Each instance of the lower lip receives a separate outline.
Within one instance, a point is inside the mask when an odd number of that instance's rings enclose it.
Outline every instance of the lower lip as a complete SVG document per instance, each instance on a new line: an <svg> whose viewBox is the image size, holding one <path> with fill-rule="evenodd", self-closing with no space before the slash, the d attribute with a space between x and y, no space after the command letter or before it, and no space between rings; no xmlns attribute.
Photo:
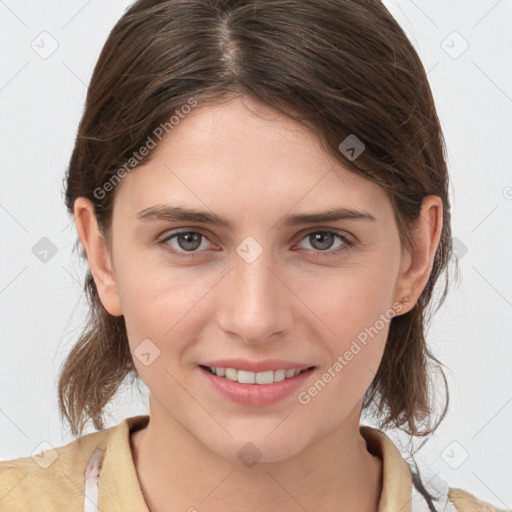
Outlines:
<svg viewBox="0 0 512 512"><path fill-rule="evenodd" d="M270 384L244 384L214 375L203 367L199 366L200 373L205 376L210 385L211 385L223 395L234 402L245 405L254 406L265 406L275 403L291 394L303 385L313 372L315 368L311 368L302 372L298 375L294 377Z"/></svg>

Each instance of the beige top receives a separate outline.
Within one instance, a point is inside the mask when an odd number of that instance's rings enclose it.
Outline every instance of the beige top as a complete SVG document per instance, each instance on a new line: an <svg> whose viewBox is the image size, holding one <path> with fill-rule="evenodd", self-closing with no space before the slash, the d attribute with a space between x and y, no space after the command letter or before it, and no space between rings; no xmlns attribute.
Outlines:
<svg viewBox="0 0 512 512"><path fill-rule="evenodd" d="M138 481L130 445L130 433L147 425L150 417L144 415L127 418L114 427L79 437L63 446L45 451L39 455L0 462L0 512L57 511L78 512L98 510L93 494L98 494L100 512L149 512ZM371 453L380 457L383 462L383 485L378 512L425 512L429 510L426 501L413 485L410 468L392 441L384 432L369 426L361 425L360 430ZM439 500L434 502L440 512L467 512L472 511L501 512L486 502L481 502L468 492L458 489L451 489L446 486L440 493Z"/></svg>

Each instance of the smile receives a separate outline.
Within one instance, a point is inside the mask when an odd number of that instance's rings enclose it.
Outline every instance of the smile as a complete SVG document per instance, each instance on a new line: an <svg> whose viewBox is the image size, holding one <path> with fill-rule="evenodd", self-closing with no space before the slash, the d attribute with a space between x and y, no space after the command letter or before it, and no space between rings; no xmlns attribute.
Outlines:
<svg viewBox="0 0 512 512"><path fill-rule="evenodd" d="M207 366L205 368L214 375L243 384L270 384L292 378L307 370L308 369L278 369L274 371L253 372L244 370L239 370L232 368L211 367Z"/></svg>
<svg viewBox="0 0 512 512"><path fill-rule="evenodd" d="M209 390L239 404L255 407L264 407L278 402L298 392L312 376L315 371L316 366L290 369L281 369L253 372L246 370L239 370L232 368L216 367L204 365L198 365L199 374Z"/></svg>

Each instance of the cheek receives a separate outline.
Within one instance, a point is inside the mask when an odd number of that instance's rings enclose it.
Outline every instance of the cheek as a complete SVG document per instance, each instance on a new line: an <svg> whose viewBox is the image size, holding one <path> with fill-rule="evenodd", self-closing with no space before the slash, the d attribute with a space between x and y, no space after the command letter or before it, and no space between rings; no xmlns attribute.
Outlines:
<svg viewBox="0 0 512 512"><path fill-rule="evenodd" d="M130 348L134 364L140 377L152 392L162 387L172 386L174 382L171 376L179 376L179 367L182 354L186 348L191 333L188 329L188 338L184 335L189 317L187 313L193 306L189 303L192 299L180 289L181 284L170 281L171 284L162 279L147 272L143 278L137 279L133 275L125 279L121 290L123 310Z"/></svg>
<svg viewBox="0 0 512 512"><path fill-rule="evenodd" d="M379 265L375 264L367 265L341 271L328 276L322 281L313 283L307 288L303 288L303 296L307 298L306 302L324 323L326 327L330 327L333 335L343 339L354 336L366 327L370 327L379 319L381 314L390 313L394 286L394 276L392 268L383 266L381 261Z"/></svg>
<svg viewBox="0 0 512 512"><path fill-rule="evenodd" d="M319 417L324 414L327 406L331 411L328 424L334 425L343 420L357 403L362 400L372 381L379 367L385 347L392 315L387 305L387 295L378 287L383 283L367 278L352 282L345 280L344 286L329 286L329 293L317 299L311 309L321 311L321 320L316 335L327 355L315 381L299 395L299 402L307 406L310 418Z"/></svg>
<svg viewBox="0 0 512 512"><path fill-rule="evenodd" d="M198 315L203 311L202 302L210 289L214 286L218 278L196 268L191 270L171 268L162 263L162 259L152 262L150 258L141 256L137 262L136 258L130 260L130 266L118 265L118 287L132 353L143 340L150 339L161 350L160 361L168 365L177 360L177 355L184 349L189 340L194 338L194 326L199 327Z"/></svg>
<svg viewBox="0 0 512 512"><path fill-rule="evenodd" d="M394 283L393 267L386 267L382 261L367 266L344 270L335 277L331 276L322 283L316 282L315 289L302 291L308 299L307 304L317 316L315 322L316 327L315 337L321 341L329 355L326 364L326 369L332 366L330 373L337 376L332 379L333 385L329 385L332 391L336 389L347 401L352 397L362 396L373 379L382 358L393 313L391 309Z"/></svg>

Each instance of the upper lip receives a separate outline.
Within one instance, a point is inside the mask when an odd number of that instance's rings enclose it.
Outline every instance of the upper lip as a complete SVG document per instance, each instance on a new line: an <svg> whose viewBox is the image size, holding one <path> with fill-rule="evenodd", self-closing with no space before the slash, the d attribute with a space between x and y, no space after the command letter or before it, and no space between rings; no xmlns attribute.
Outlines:
<svg viewBox="0 0 512 512"><path fill-rule="evenodd" d="M254 373L266 371L274 371L280 369L297 369L304 370L313 366L304 363L274 359L269 359L261 361L252 361L239 358L233 359L225 359L209 361L202 363L203 366L226 368L233 368L238 370L242 370L254 372Z"/></svg>

